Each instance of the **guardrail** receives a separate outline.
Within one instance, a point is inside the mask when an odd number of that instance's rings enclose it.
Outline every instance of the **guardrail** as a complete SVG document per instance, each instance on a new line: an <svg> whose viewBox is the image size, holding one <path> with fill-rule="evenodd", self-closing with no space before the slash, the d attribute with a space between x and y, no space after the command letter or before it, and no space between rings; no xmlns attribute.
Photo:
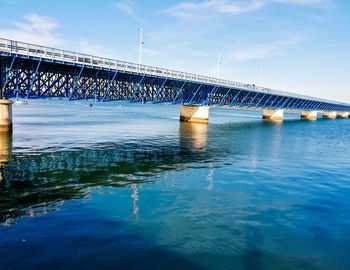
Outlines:
<svg viewBox="0 0 350 270"><path fill-rule="evenodd" d="M222 79L199 75L183 72L167 69L144 65L140 65L133 63L106 58L59 49L43 46L17 41L1 38L0 39L0 51L21 55L30 56L71 63L105 68L150 75L164 77L201 83L218 85L230 88L237 88L259 92L279 95L304 99L335 103L334 101L331 101L284 91L261 87L253 84L246 84Z"/></svg>

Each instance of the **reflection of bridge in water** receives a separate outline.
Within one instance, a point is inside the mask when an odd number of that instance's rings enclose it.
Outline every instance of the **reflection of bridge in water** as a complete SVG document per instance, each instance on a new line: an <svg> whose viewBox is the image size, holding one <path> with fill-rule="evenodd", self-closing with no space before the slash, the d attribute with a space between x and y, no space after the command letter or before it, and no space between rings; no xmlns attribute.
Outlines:
<svg viewBox="0 0 350 270"><path fill-rule="evenodd" d="M9 163L11 159L12 153L12 135L6 132L0 132L0 183L3 179L4 175L4 170Z"/></svg>
<svg viewBox="0 0 350 270"><path fill-rule="evenodd" d="M0 133L1 188L0 197L1 204L0 211L0 223L25 215L32 215L36 212L48 211L55 208L60 201L83 198L89 194L88 188L100 186L107 187L132 187L132 193L134 214L137 215L138 210L137 202L139 194L137 184L144 183L156 183L157 179L161 173L169 171L178 171L186 169L188 164L208 162L223 157L224 152L219 154L207 148L207 125L192 123L181 123L179 133L179 139L174 139L168 144L161 144L152 139L153 143L109 143L92 146L88 148L72 149L52 152L26 153L11 153L12 143L12 137L7 133Z"/></svg>
<svg viewBox="0 0 350 270"><path fill-rule="evenodd" d="M231 166L236 162L242 161L254 170L257 165L257 156L262 156L257 151L263 151L263 155L278 158L282 146L283 128L299 120L289 120L283 125L272 122L263 123L257 122L236 123L215 125L209 130L207 124L191 123L181 123L179 129L179 137L164 138L160 139L153 138L145 143L144 141L109 143L100 144L82 148L58 150L44 149L35 153L11 153L12 138L8 136L0 136L0 155L2 162L0 173L0 224L25 215L32 215L56 209L62 201L84 198L90 194L89 188L99 187L130 188L130 197L132 201L133 213L137 219L138 211L138 201L141 195L138 184L157 184L160 176L166 178L168 173L196 168L206 168L207 176L203 179L209 191L214 185L213 175L220 164Z"/></svg>

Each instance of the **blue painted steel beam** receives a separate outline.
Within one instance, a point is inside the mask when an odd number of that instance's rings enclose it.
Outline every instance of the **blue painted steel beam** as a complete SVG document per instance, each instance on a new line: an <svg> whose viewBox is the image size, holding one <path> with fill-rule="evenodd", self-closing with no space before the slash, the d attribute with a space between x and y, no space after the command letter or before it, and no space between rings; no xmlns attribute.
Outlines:
<svg viewBox="0 0 350 270"><path fill-rule="evenodd" d="M252 106L255 108L259 108L258 107L262 101L263 101L267 94L264 94L255 105L256 106Z"/></svg>
<svg viewBox="0 0 350 270"><path fill-rule="evenodd" d="M224 94L218 105L221 106L223 105L224 99L225 101L227 97L232 90L232 88L228 89L226 93L225 92L225 96Z"/></svg>
<svg viewBox="0 0 350 270"><path fill-rule="evenodd" d="M2 99L4 95L4 94L8 81L11 71L12 71L15 60L15 57L12 57L11 63L9 69L4 71L5 75L3 80L4 80L0 89L1 89L0 98ZM3 66L2 68L4 68Z"/></svg>
<svg viewBox="0 0 350 270"><path fill-rule="evenodd" d="M234 101L235 102L239 95L242 91L241 88L238 92L233 98L229 106L233 106Z"/></svg>
<svg viewBox="0 0 350 270"><path fill-rule="evenodd" d="M77 90L78 84L84 69L84 66L82 66L79 72L79 73L74 80L73 88L70 95L69 99L71 100Z"/></svg>
<svg viewBox="0 0 350 270"><path fill-rule="evenodd" d="M161 91L165 85L168 79L166 78L162 80L164 81L163 82L159 87L156 93L155 100L152 102L155 103L158 101L159 103L159 99L158 98Z"/></svg>
<svg viewBox="0 0 350 270"><path fill-rule="evenodd" d="M253 103L253 102L260 93L258 91L253 98L252 97L251 101L245 106L249 108Z"/></svg>
<svg viewBox="0 0 350 270"><path fill-rule="evenodd" d="M203 101L202 105L208 105L208 102L212 95L216 93L215 92L220 88L218 86L214 86L210 92L209 94L208 92L207 98Z"/></svg>
<svg viewBox="0 0 350 270"><path fill-rule="evenodd" d="M141 78L137 84L134 88L133 94L133 98L129 101L132 102L138 101L138 99L136 98L142 83L144 80L146 76L145 73Z"/></svg>
<svg viewBox="0 0 350 270"><path fill-rule="evenodd" d="M189 102L189 104L192 104L193 101L196 96L201 88L202 88L203 84L200 84L195 92Z"/></svg>
<svg viewBox="0 0 350 270"><path fill-rule="evenodd" d="M117 72L112 69L52 61L33 57L16 57L15 61L13 55L0 53L1 67L1 87L6 97L51 98L84 99L100 101L127 100L133 102L149 102L158 103L163 102L213 106L228 106L269 109L312 110L325 110L350 111L350 106L315 99L301 98L285 95L281 95L274 93L259 92L254 86L232 88L221 86L214 83L202 83L168 77L124 71Z"/></svg>
<svg viewBox="0 0 350 270"><path fill-rule="evenodd" d="M27 90L27 93L26 98L28 99L31 93L33 85L37 77L37 72L38 74L39 69L42 59L40 58L38 62L34 73L31 79L29 86Z"/></svg>

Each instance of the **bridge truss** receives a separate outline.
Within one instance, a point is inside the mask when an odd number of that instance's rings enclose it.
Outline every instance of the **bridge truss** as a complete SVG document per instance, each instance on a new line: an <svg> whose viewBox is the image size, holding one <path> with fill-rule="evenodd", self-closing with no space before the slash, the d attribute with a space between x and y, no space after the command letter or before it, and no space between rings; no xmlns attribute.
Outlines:
<svg viewBox="0 0 350 270"><path fill-rule="evenodd" d="M130 63L84 55L40 46L0 39L0 85L3 95L8 98L55 98L73 100L118 101L164 103L212 106L222 106L255 109L275 109L350 112L350 105L337 102L259 87L249 84L244 84L163 69L146 66L142 66Z"/></svg>

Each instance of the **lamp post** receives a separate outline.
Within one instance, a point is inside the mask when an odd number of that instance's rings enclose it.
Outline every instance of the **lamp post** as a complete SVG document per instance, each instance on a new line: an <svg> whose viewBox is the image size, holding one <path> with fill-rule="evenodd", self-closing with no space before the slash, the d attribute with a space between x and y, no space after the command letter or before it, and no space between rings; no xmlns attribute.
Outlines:
<svg viewBox="0 0 350 270"><path fill-rule="evenodd" d="M217 64L216 77L219 78L220 74L221 60L221 55L219 54L217 54Z"/></svg>
<svg viewBox="0 0 350 270"><path fill-rule="evenodd" d="M263 70L261 66L259 68L259 86L262 86L263 80Z"/></svg>
<svg viewBox="0 0 350 270"><path fill-rule="evenodd" d="M139 47L139 71L142 63L142 48L144 43L143 40L143 28L139 28L138 31L140 32Z"/></svg>

